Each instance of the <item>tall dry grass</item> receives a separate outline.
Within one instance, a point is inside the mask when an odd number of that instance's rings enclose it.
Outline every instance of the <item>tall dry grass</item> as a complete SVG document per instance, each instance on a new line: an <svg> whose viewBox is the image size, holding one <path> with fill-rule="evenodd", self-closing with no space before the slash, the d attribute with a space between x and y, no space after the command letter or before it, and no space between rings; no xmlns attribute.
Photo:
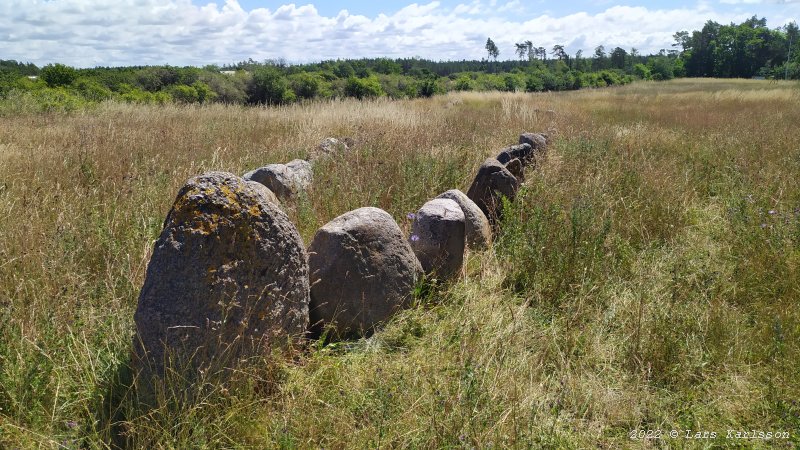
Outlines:
<svg viewBox="0 0 800 450"><path fill-rule="evenodd" d="M800 444L800 187L800 138L797 133L800 92L794 84L747 81L681 80L668 83L641 83L614 89L528 95L465 93L411 101L309 103L280 108L134 106L111 103L73 114L22 114L0 119L0 447L23 448L356 447L652 447L709 446L786 447ZM515 141L521 131L549 130L555 135L548 159L529 177L518 201L507 209L503 231L491 252L471 255L459 280L425 294L370 340L312 347L247 365L232 383L204 382L189 399L176 392L155 409L144 409L126 386L133 312L152 245L177 190L188 177L210 169L241 173L260 165L304 156L325 136L352 137L357 145L347 157L327 160L315 166L315 191L287 208L307 243L319 226L347 210L369 205L385 208L407 229L403 217L430 198L454 186L465 190L481 160ZM790 441L642 441L629 439L631 429L690 430L762 429L791 431Z"/></svg>

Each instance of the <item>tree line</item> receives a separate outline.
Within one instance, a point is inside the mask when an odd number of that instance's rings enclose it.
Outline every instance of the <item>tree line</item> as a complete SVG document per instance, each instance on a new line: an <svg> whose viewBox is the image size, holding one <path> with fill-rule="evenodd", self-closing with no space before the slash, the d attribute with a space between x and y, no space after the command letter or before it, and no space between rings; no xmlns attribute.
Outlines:
<svg viewBox="0 0 800 450"><path fill-rule="evenodd" d="M559 43L547 49L528 40L514 44L513 58L499 59L501 50L490 37L485 44L486 58L480 60L436 61L417 58L372 58L332 60L303 64L287 64L284 60L244 61L223 66L187 67L161 66L105 67L78 69L61 64L49 64L43 67L11 60L0 60L0 101L24 101L44 108L68 108L111 99L135 103L170 103L285 104L305 100L352 97L361 99L378 97L407 98L427 97L450 91L553 91L610 86L628 83L634 80L664 80L685 76L800 78L800 51L792 51L797 44L797 26L793 24L777 29L768 29L765 19L753 17L740 24L721 25L709 20L701 30L676 32L674 48L643 56L637 49L596 47L590 56L580 51L571 56Z"/></svg>

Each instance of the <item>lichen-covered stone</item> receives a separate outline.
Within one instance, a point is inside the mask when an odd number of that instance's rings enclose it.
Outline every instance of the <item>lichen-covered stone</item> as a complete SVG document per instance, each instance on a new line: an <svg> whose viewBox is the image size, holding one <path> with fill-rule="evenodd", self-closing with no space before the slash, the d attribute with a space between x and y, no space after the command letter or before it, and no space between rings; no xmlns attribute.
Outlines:
<svg viewBox="0 0 800 450"><path fill-rule="evenodd" d="M289 201L293 199L300 193L310 189L313 181L313 170L311 164L306 160L296 159L286 164L271 164L254 170L247 173L242 177L246 180L254 181L264 185L268 188L282 201Z"/></svg>
<svg viewBox="0 0 800 450"><path fill-rule="evenodd" d="M383 210L372 207L364 207L343 214L329 222L317 231L309 247L309 262L311 282L311 295L310 316L313 329L317 332L328 326L338 337L362 336L371 332L376 326L385 321L397 310L408 304L416 281L423 271L420 264L393 218Z"/></svg>
<svg viewBox="0 0 800 450"><path fill-rule="evenodd" d="M485 215L476 204L461 191L457 189L453 189L440 194L437 198L449 199L455 201L459 206L464 214L465 220L466 247L476 250L482 250L487 248L491 245L492 239L492 234L489 222Z"/></svg>
<svg viewBox="0 0 800 450"><path fill-rule="evenodd" d="M502 196L514 201L520 183L518 179L504 166L494 158L489 158L481 165L469 190L467 196L483 211L490 223L495 226L502 210Z"/></svg>
<svg viewBox="0 0 800 450"><path fill-rule="evenodd" d="M460 206L454 200L443 198L438 198L429 201L422 206L416 214L412 227L412 234L409 239L412 248L426 273L431 273L440 279L447 279L457 274L462 267L465 244L465 216Z"/></svg>
<svg viewBox="0 0 800 450"><path fill-rule="evenodd" d="M163 376L167 358L175 368L191 367L195 369L233 367L240 358L258 354L304 334L308 324L309 286L307 256L299 233L286 215L259 190L235 175L222 172L211 172L190 179L180 190L165 223L150 260L134 317L137 335L134 341L134 360L146 380L152 375Z"/></svg>

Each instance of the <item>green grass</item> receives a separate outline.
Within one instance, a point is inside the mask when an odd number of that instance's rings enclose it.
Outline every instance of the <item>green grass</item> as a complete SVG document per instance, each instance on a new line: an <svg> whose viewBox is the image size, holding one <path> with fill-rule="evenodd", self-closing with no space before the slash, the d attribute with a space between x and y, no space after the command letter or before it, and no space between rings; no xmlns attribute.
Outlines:
<svg viewBox="0 0 800 450"><path fill-rule="evenodd" d="M311 103L280 108L138 106L110 103L71 113L25 113L0 115L0 448L344 448L383 447L432 448L639 448L643 447L788 448L800 445L800 141L798 133L800 91L796 84L733 80L679 80L667 83L640 83L613 89L529 95L470 93L409 101ZM482 159L513 143L521 131L549 130L555 137L548 155L504 214L502 230L490 252L468 255L463 273L451 283L428 292L368 340L323 345L318 343L249 361L225 384L209 375L185 391L177 378L167 385L156 408L144 408L128 385L133 313L154 239L179 187L191 176L210 169L241 173L260 165L302 157L325 136L352 137L357 143L351 155L316 165L314 191L287 209L307 244L318 227L347 210L370 205L388 210L407 231L406 214L450 187L466 189ZM711 441L630 440L629 433L641 429L717 431L721 436ZM723 439L728 429L790 432L789 440L747 441Z"/></svg>

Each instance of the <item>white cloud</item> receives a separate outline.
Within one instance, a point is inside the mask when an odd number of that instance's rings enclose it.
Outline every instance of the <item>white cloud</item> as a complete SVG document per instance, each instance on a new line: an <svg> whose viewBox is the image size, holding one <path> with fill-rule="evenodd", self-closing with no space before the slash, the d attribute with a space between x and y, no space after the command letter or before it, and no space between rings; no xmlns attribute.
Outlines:
<svg viewBox="0 0 800 450"><path fill-rule="evenodd" d="M38 63L61 62L77 66L158 64L197 65L282 57L294 62L334 58L387 56L392 57L420 56L435 59L481 58L485 56L484 42L490 36L500 48L502 58L514 58L514 43L527 40L549 49L555 44L564 44L571 54L580 49L590 52L596 46L638 48L643 54L669 48L675 31L698 29L709 19L724 23L739 22L751 16L750 12L719 12L707 3L698 3L696 7L656 10L641 6L612 6L596 14L578 12L560 17L544 14L526 16L520 0L470 0L450 9L439 2L412 3L392 14L367 17L342 10L335 16L325 17L312 5L285 4L273 10L262 8L246 11L234 0L197 6L188 0L1 0L0 5L0 55L4 58ZM798 6L775 7L781 17L769 16L770 26L777 26L800 15Z"/></svg>

